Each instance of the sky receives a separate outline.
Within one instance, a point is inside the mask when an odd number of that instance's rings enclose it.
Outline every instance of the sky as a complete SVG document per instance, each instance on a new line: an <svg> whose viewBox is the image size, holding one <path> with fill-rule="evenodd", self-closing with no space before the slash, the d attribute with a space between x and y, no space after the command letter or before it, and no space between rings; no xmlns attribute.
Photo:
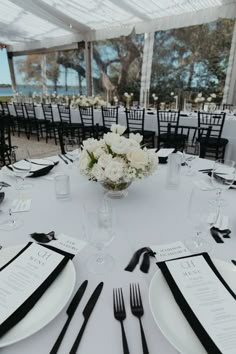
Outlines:
<svg viewBox="0 0 236 354"><path fill-rule="evenodd" d="M5 84L11 84L10 74L9 69L8 62L7 58L6 49L0 49L0 84L4 83Z"/></svg>

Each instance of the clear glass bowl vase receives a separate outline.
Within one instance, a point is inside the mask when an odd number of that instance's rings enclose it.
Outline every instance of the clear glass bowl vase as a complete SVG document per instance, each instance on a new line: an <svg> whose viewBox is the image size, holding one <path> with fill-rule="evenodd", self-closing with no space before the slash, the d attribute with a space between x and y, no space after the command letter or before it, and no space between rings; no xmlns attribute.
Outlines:
<svg viewBox="0 0 236 354"><path fill-rule="evenodd" d="M118 199L126 197L128 194L128 188L131 184L131 182L124 181L118 182L113 182L108 180L108 181L101 182L101 184L105 190L106 191L106 195L111 198Z"/></svg>

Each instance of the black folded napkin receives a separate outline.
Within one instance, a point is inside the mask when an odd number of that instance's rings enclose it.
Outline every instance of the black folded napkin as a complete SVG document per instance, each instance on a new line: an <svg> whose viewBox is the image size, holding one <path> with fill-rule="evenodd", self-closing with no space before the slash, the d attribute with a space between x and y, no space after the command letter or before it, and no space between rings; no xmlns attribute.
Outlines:
<svg viewBox="0 0 236 354"><path fill-rule="evenodd" d="M166 262L158 262L157 265L162 272L173 295L178 305L183 313L189 324L192 328L195 333L208 353L215 354L223 354L218 348L204 328L191 308L186 300L183 295L171 274L167 266ZM207 253L198 254L184 257L181 258L197 257L202 255L212 270L225 287L230 293L236 301L236 296L222 277L213 263L211 259Z"/></svg>
<svg viewBox="0 0 236 354"><path fill-rule="evenodd" d="M4 192L0 192L0 203L2 203L3 199L4 201L5 193Z"/></svg>
<svg viewBox="0 0 236 354"><path fill-rule="evenodd" d="M16 324L24 318L25 316L33 307L53 282L64 268L69 261L69 257L64 257L58 265L48 277L31 295L26 301L3 322L0 326L0 338ZM25 251L31 244L30 242L13 258L6 264L0 270L1 271L6 267Z"/></svg>
<svg viewBox="0 0 236 354"><path fill-rule="evenodd" d="M161 164L166 164L168 161L168 156L164 157L158 157L160 165Z"/></svg>
<svg viewBox="0 0 236 354"><path fill-rule="evenodd" d="M148 112L147 110L147 114L152 115L156 114L153 112Z"/></svg>
<svg viewBox="0 0 236 354"><path fill-rule="evenodd" d="M43 176L46 175L52 170L55 165L53 164L54 165L49 165L35 171L31 172L29 176L27 177L32 178Z"/></svg>
<svg viewBox="0 0 236 354"><path fill-rule="evenodd" d="M210 230L210 232L212 236L216 243L224 243L223 239L221 238L219 232L215 227L211 227Z"/></svg>
<svg viewBox="0 0 236 354"><path fill-rule="evenodd" d="M149 269L150 265L150 257L155 257L155 255L156 253L152 251L150 247L143 247L135 252L130 261L124 270L132 272L135 268L136 266L139 262L141 255L143 255L143 259L141 264L140 266L140 270L145 273L147 273Z"/></svg>

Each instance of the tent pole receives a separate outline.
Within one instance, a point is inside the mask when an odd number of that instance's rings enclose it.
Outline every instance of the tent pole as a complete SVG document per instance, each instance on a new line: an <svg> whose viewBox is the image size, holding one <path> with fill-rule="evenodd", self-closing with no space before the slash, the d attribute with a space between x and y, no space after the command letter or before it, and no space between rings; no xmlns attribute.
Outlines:
<svg viewBox="0 0 236 354"><path fill-rule="evenodd" d="M225 81L224 94L222 103L225 104L231 104L236 105L236 83L235 79L236 75L236 19L235 21L234 28L232 37L230 53L228 63L228 67Z"/></svg>
<svg viewBox="0 0 236 354"><path fill-rule="evenodd" d="M92 54L92 42L87 42L86 40L85 45L85 53L86 71L86 79L87 91L87 95L90 96L92 95Z"/></svg>
<svg viewBox="0 0 236 354"><path fill-rule="evenodd" d="M12 53L7 51L8 62L9 66L10 75L11 79L13 92L16 92L17 91L15 75L13 61L13 57Z"/></svg>
<svg viewBox="0 0 236 354"><path fill-rule="evenodd" d="M145 39L143 53L143 59L141 75L141 79L140 98L140 105L146 107L144 108L149 108L146 106L149 101L149 97L146 97L149 95L150 91L151 72L152 62L153 51L154 41L154 32L149 32L151 33L144 33Z"/></svg>

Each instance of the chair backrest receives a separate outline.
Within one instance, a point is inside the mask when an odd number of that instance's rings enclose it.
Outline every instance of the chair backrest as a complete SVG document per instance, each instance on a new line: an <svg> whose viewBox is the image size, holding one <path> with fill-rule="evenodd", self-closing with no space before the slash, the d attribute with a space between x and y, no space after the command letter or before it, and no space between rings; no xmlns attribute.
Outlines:
<svg viewBox="0 0 236 354"><path fill-rule="evenodd" d="M127 109L125 110L127 126L127 132L137 131L141 131L141 133L144 129L145 110L145 108L141 109Z"/></svg>
<svg viewBox="0 0 236 354"><path fill-rule="evenodd" d="M80 115L82 124L84 126L94 126L94 114L93 107L92 105L90 106L79 106Z"/></svg>
<svg viewBox="0 0 236 354"><path fill-rule="evenodd" d="M70 106L60 105L59 104L57 105L58 109L61 123L66 123L71 124L71 113Z"/></svg>
<svg viewBox="0 0 236 354"><path fill-rule="evenodd" d="M225 103L227 104L223 104L223 110L227 110L225 109L229 110L232 110L233 108L233 104L229 104Z"/></svg>
<svg viewBox="0 0 236 354"><path fill-rule="evenodd" d="M21 119L25 118L25 114L24 107L22 103L17 103L13 102L14 107L17 118L21 118Z"/></svg>
<svg viewBox="0 0 236 354"><path fill-rule="evenodd" d="M103 126L109 128L110 128L112 124L118 124L118 111L119 107L109 107L103 106L101 107L102 111L102 114Z"/></svg>
<svg viewBox="0 0 236 354"><path fill-rule="evenodd" d="M173 111L157 110L157 118L158 128L158 132L159 136L161 134L167 133L168 129L168 124L171 124L171 126L175 126L177 127L179 125L180 111Z"/></svg>
<svg viewBox="0 0 236 354"><path fill-rule="evenodd" d="M225 113L220 113L218 114L214 113L198 112L198 128L206 128L210 126L211 128L211 133L210 138L215 138L220 139L222 132L225 120Z"/></svg>
<svg viewBox="0 0 236 354"><path fill-rule="evenodd" d="M36 118L35 107L33 103L24 103L25 113L26 111L26 117L29 119L38 119Z"/></svg>
<svg viewBox="0 0 236 354"><path fill-rule="evenodd" d="M11 162L11 152L12 148L11 139L11 133L10 129L11 125L10 126L8 117L3 115L0 119L0 161L1 165L10 164Z"/></svg>
<svg viewBox="0 0 236 354"><path fill-rule="evenodd" d="M42 109L44 117L45 120L47 121L54 122L54 119L52 105L50 104L42 104Z"/></svg>
<svg viewBox="0 0 236 354"><path fill-rule="evenodd" d="M9 107L7 102L1 102L0 105L0 109L2 114L5 115L10 115L10 112Z"/></svg>

